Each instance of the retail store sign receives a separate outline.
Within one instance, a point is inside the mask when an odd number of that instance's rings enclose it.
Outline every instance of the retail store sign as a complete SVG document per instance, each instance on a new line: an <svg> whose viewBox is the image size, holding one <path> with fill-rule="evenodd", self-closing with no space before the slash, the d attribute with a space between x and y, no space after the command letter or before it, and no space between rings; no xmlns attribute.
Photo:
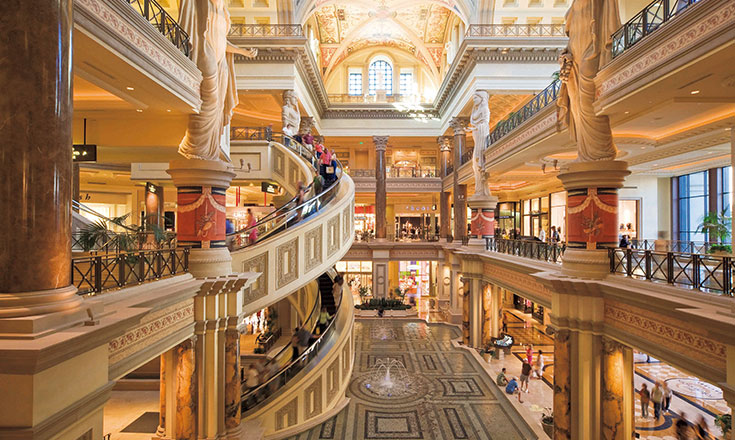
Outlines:
<svg viewBox="0 0 735 440"><path fill-rule="evenodd" d="M261 182L261 191L265 193L272 194L278 194L279 190L279 189L278 185L270 183L265 182Z"/></svg>
<svg viewBox="0 0 735 440"><path fill-rule="evenodd" d="M91 144L74 144L72 152L73 156L73 162L77 163L84 162L96 162L97 158L97 145Z"/></svg>

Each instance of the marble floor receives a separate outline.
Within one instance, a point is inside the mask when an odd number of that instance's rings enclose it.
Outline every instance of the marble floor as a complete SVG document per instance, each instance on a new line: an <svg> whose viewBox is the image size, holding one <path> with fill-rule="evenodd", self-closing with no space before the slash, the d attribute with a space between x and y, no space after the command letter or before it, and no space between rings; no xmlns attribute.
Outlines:
<svg viewBox="0 0 735 440"><path fill-rule="evenodd" d="M424 439L429 440L472 439L538 439L537 430L532 429L487 373L484 363L478 355L451 342L460 336L459 328L443 324L433 324L417 320L388 320L369 319L357 321L355 325L355 368L348 393L351 400L347 407L329 421L291 438L295 440L341 439ZM399 361L406 367L408 387L397 385L390 396L377 396L370 372L376 362Z"/></svg>
<svg viewBox="0 0 735 440"><path fill-rule="evenodd" d="M153 427L152 432L122 432L127 427L137 420L147 412L154 412L157 414L159 410L159 391L113 391L110 399L105 406L104 411L104 422L103 429L105 434L110 434L110 440L150 440L155 433L157 426ZM151 430L143 428L147 431Z"/></svg>
<svg viewBox="0 0 735 440"><path fill-rule="evenodd" d="M645 419L641 417L640 401L636 398L635 407L635 425L639 438L651 440L656 439L672 440L676 439L674 424L681 413L691 422L695 422L703 415L709 426L710 432L720 438L721 432L714 424L715 415L730 412L719 388L682 372L671 366L637 352L635 356L635 391L639 390L642 383L646 383L650 391L656 380L665 380L675 393L671 404L670 411L658 420L652 418L653 410L652 403L649 409L650 417ZM499 372L504 366L510 376L519 377L522 361L525 357L524 344L534 344L534 357L539 349L543 351L545 362L543 380L531 380L528 394L523 395L523 405L533 412L540 412L543 408L552 406L553 398L553 338L545 335L543 327L529 315L513 309L505 309L504 314L508 327L508 333L514 337L516 344L512 351L512 355L500 360L491 360L489 365L492 372Z"/></svg>

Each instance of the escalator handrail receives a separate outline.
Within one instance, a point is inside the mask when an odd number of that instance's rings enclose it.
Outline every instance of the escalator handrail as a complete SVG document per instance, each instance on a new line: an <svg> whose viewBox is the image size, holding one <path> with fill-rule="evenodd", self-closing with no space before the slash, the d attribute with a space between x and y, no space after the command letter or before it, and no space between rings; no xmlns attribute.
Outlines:
<svg viewBox="0 0 735 440"><path fill-rule="evenodd" d="M109 222L126 230L133 233L138 233L139 231L126 225L113 222L113 220L101 214L87 206L75 200L72 200L72 207L91 214L95 216L104 221Z"/></svg>
<svg viewBox="0 0 735 440"><path fill-rule="evenodd" d="M292 214L294 214L305 207L313 205L332 195L331 193L337 188L344 174L343 167L340 161L336 159L337 165L335 172L337 178L332 184L323 188L320 193L292 208L288 208L297 201L298 195L293 198L281 207L262 218L254 225L226 235L232 237L239 235L246 235L269 222L285 218L287 219L283 224L287 227L288 220ZM292 150L296 150L291 145L296 145L299 147L297 153L305 159L309 160L317 173L319 173L318 163L319 160L311 148L293 138L291 136L280 133L273 133L291 141L288 146L283 145ZM233 250L241 249L259 242L270 234L266 233L251 243L233 248ZM305 188L305 192L309 192L313 187L313 182ZM307 213L302 219L309 217L313 213ZM310 156L306 156L307 152Z"/></svg>
<svg viewBox="0 0 735 440"><path fill-rule="evenodd" d="M319 336L316 341L303 351L297 359L293 359L289 364L280 370L266 381L254 389L241 393L241 405L244 405L252 396L256 397L265 390L273 383L281 378L281 376L289 372L292 367L296 366L309 356L314 349L319 347L324 339L333 329L338 315L341 308L343 295L339 295L338 301L335 307L335 311L326 329ZM274 390L274 392L263 400L266 400L278 390ZM243 408L243 412L252 408ZM245 381L241 384L244 388ZM332 277L330 273L330 278Z"/></svg>

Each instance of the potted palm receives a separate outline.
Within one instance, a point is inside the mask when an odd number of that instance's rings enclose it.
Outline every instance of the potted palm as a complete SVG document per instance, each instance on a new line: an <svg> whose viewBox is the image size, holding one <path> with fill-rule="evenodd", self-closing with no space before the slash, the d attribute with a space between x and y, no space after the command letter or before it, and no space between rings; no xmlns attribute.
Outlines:
<svg viewBox="0 0 735 440"><path fill-rule="evenodd" d="M724 210L721 212L710 212L704 216L702 222L698 227L696 232L707 232L710 241L717 242L708 246L708 253L715 255L727 256L732 254L732 245L724 243L731 235L731 217L727 216Z"/></svg>

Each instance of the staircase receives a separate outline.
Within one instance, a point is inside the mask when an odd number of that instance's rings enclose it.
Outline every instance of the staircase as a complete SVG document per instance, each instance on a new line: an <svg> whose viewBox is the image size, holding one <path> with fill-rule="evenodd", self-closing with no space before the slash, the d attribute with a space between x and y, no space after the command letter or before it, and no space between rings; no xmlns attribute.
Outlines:
<svg viewBox="0 0 735 440"><path fill-rule="evenodd" d="M326 307L327 311L330 315L334 315L336 311L336 306L334 297L332 292L333 286L333 280L327 273L323 273L318 279L320 295L321 295L321 303L323 307Z"/></svg>

